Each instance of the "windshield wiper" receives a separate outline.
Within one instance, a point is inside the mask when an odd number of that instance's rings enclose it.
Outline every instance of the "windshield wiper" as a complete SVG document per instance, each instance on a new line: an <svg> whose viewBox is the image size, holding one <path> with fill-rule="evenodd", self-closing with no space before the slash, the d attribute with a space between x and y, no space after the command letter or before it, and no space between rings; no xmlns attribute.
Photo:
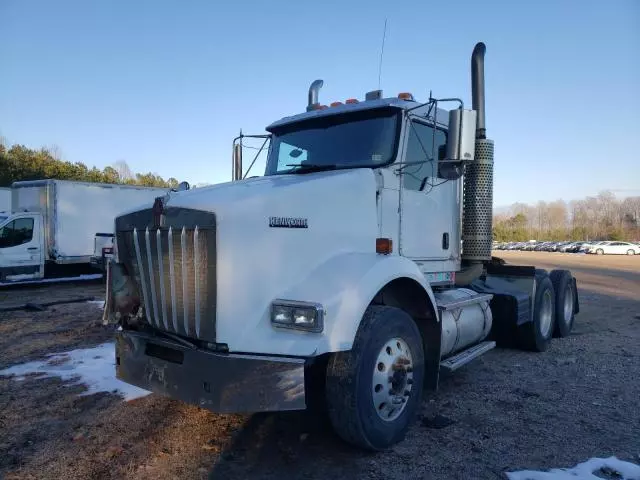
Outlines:
<svg viewBox="0 0 640 480"><path fill-rule="evenodd" d="M324 171L339 168L339 165L335 164L320 164L300 163L295 164L287 164L286 166L293 167L297 167L299 168L294 172L298 173L304 173Z"/></svg>

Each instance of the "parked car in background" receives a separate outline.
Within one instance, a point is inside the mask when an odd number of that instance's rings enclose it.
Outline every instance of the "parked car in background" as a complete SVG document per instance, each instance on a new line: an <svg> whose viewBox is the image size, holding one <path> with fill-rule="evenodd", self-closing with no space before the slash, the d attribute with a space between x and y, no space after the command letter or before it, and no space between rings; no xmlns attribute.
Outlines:
<svg viewBox="0 0 640 480"><path fill-rule="evenodd" d="M582 242L578 241L580 242L574 242L564 246L562 251L569 253L578 253L583 246L587 244L587 242Z"/></svg>
<svg viewBox="0 0 640 480"><path fill-rule="evenodd" d="M600 244L604 243L606 242L600 241L592 241L590 242L585 242L581 247L579 251L580 252L585 253L589 253L589 252L591 248Z"/></svg>
<svg viewBox="0 0 640 480"><path fill-rule="evenodd" d="M541 242L543 243L538 243L534 248L533 250L536 251L545 251L550 242Z"/></svg>
<svg viewBox="0 0 640 480"><path fill-rule="evenodd" d="M605 254L632 255L640 254L640 246L629 242L613 241L609 241L595 245L590 248L589 253L602 255Z"/></svg>
<svg viewBox="0 0 640 480"><path fill-rule="evenodd" d="M563 242L563 244L558 247L557 251L564 253L570 252L571 249L575 246L577 242Z"/></svg>

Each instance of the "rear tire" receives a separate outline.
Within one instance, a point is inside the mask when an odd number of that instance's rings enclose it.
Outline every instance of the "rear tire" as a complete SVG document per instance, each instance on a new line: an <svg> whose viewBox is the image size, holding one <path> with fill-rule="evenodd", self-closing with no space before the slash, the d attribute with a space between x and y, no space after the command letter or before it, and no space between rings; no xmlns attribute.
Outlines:
<svg viewBox="0 0 640 480"><path fill-rule="evenodd" d="M627 252L627 255L635 255L635 251L631 249L630 248Z"/></svg>
<svg viewBox="0 0 640 480"><path fill-rule="evenodd" d="M531 351L540 352L546 351L548 347L553 334L555 321L555 298L552 281L544 270L536 270L535 276L536 288L536 292L533 304L533 321L525 323L518 327L518 338L521 348Z"/></svg>
<svg viewBox="0 0 640 480"><path fill-rule="evenodd" d="M419 329L411 317L401 309L385 306L370 306L365 312L351 350L332 354L328 362L326 382L326 398L329 416L336 433L347 442L369 450L383 450L402 440L410 426L421 403L425 369L423 343Z"/></svg>
<svg viewBox="0 0 640 480"><path fill-rule="evenodd" d="M576 293L574 290L574 284L572 276L570 272L566 270L554 270L550 273L550 277L555 293L555 322L553 335L556 337L565 337L569 336L572 328L575 316L575 309Z"/></svg>

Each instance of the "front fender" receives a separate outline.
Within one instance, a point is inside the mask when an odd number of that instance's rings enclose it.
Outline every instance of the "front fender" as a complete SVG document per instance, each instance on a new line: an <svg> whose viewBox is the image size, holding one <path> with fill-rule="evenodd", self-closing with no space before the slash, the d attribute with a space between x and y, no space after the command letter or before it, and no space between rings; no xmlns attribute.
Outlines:
<svg viewBox="0 0 640 480"><path fill-rule="evenodd" d="M343 351L351 349L358 327L366 309L378 292L391 281L400 278L410 278L422 286L431 301L432 307L436 304L432 289L415 263L407 258L399 256L386 256L375 254L358 254L348 253L334 256L314 270L301 282L294 287L282 293L281 298L290 300L311 301L322 304L325 308L325 331L318 339L314 354L318 355L329 352ZM439 318L434 310L434 318Z"/></svg>

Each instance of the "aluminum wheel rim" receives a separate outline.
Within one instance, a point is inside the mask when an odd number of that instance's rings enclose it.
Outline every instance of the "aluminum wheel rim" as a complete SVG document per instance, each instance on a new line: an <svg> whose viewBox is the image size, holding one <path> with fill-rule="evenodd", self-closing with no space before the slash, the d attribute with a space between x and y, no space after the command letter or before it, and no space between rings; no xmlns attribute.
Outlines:
<svg viewBox="0 0 640 480"><path fill-rule="evenodd" d="M385 343L378 354L376 362L373 368L373 379L371 388L373 405L376 412L383 421L392 421L398 418L406 408L413 386L413 359L408 345L402 338L393 338Z"/></svg>
<svg viewBox="0 0 640 480"><path fill-rule="evenodd" d="M570 323L574 308L574 304L573 289L571 285L568 285L565 293L564 306L564 321L567 325Z"/></svg>
<svg viewBox="0 0 640 480"><path fill-rule="evenodd" d="M542 304L540 314L540 327L542 335L546 338L550 332L552 321L553 299L552 293L550 290L546 290L543 295Z"/></svg>

